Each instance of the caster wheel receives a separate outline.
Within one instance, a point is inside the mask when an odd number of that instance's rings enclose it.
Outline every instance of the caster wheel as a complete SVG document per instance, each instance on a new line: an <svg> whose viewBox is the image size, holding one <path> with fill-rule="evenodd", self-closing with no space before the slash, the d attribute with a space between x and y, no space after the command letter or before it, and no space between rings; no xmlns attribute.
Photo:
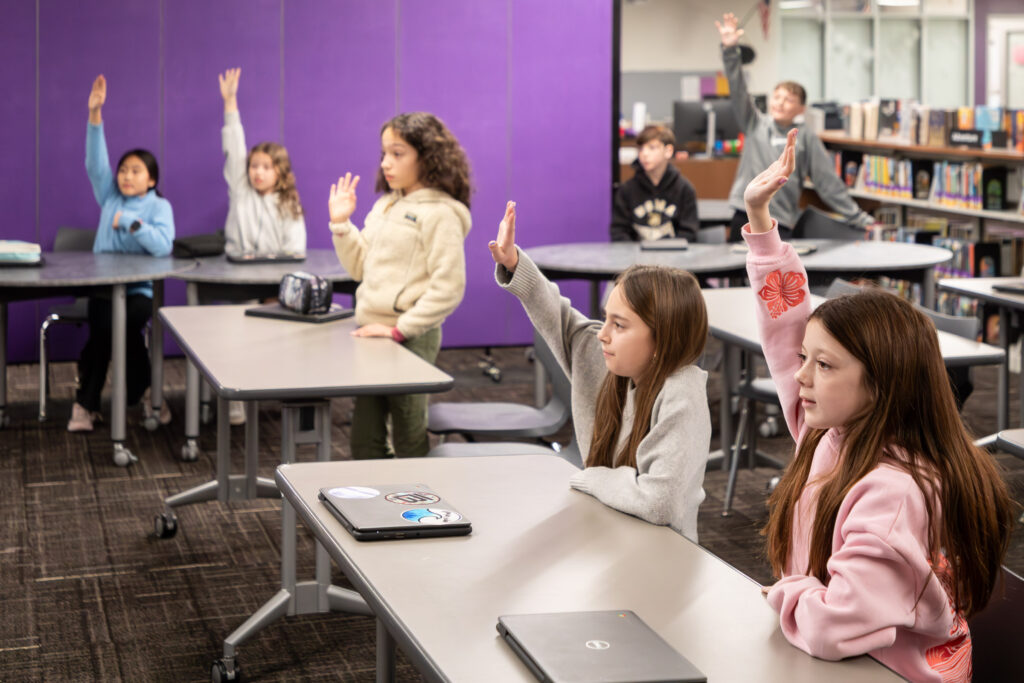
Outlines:
<svg viewBox="0 0 1024 683"><path fill-rule="evenodd" d="M761 437L766 438L777 436L779 432L779 422L777 418L773 417L766 417L758 427L758 431Z"/></svg>
<svg viewBox="0 0 1024 683"><path fill-rule="evenodd" d="M241 670L236 661L233 667L229 668L221 658L214 661L211 667L211 681L214 683L223 683L229 681L239 681L243 680Z"/></svg>
<svg viewBox="0 0 1024 683"><path fill-rule="evenodd" d="M178 526L176 517L172 514L165 512L154 516L154 531L157 538L170 538L176 535Z"/></svg>
<svg viewBox="0 0 1024 683"><path fill-rule="evenodd" d="M769 481L766 487L768 491L774 491L778 485L781 479L781 476L773 476Z"/></svg>
<svg viewBox="0 0 1024 683"><path fill-rule="evenodd" d="M211 404L207 403L201 405L200 412L200 419L203 425L208 425L212 420L212 409Z"/></svg>
<svg viewBox="0 0 1024 683"><path fill-rule="evenodd" d="M181 453L181 459L186 462L192 462L198 460L199 449L195 439L189 439L186 444L182 446Z"/></svg>
<svg viewBox="0 0 1024 683"><path fill-rule="evenodd" d="M158 420L155 416L151 415L144 418L143 423L144 428L148 431L153 432L158 428L159 424Z"/></svg>
<svg viewBox="0 0 1024 683"><path fill-rule="evenodd" d="M138 458L131 453L131 451L121 444L115 444L114 449L113 458L114 464L121 467L125 467L139 461Z"/></svg>
<svg viewBox="0 0 1024 683"><path fill-rule="evenodd" d="M502 374L501 370L495 367L491 367L487 373L488 375L494 383L500 383L502 379Z"/></svg>

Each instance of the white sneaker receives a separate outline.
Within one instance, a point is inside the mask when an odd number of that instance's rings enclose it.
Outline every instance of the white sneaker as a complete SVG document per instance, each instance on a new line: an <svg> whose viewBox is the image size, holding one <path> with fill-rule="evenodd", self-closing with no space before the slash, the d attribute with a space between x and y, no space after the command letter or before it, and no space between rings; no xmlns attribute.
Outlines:
<svg viewBox="0 0 1024 683"><path fill-rule="evenodd" d="M148 419L153 413L150 389L147 389L143 396L141 403L142 407L143 417ZM161 425L166 425L170 423L172 419L172 414L165 398L161 405L158 420Z"/></svg>
<svg viewBox="0 0 1024 683"><path fill-rule="evenodd" d="M93 431L93 417L92 413L79 403L75 402L72 409L72 414L67 425L67 431L72 432L89 432Z"/></svg>
<svg viewBox="0 0 1024 683"><path fill-rule="evenodd" d="M229 401L229 423L234 426L241 425L246 422L246 416L245 403L241 401Z"/></svg>

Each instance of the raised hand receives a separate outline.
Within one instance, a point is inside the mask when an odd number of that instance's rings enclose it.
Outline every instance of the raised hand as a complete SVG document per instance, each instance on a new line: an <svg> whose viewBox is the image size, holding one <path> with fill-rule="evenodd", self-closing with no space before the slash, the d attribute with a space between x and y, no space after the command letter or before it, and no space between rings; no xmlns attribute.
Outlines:
<svg viewBox="0 0 1024 683"><path fill-rule="evenodd" d="M93 82L91 91L88 99L89 119L91 123L98 125L101 121L101 110L106 98L106 82L105 77L101 74Z"/></svg>
<svg viewBox="0 0 1024 683"><path fill-rule="evenodd" d="M503 266L510 272L514 272L518 262L518 254L515 244L515 226L516 214L514 201L507 201L506 211L502 220L499 225L497 240L493 240L488 244L493 260Z"/></svg>
<svg viewBox="0 0 1024 683"><path fill-rule="evenodd" d="M798 129L794 128L788 133L785 147L779 158L749 183L744 192L744 201L750 222L750 232L765 232L771 229L771 222L768 212L769 203L778 190L785 184L795 168L795 152Z"/></svg>
<svg viewBox="0 0 1024 683"><path fill-rule="evenodd" d="M351 173L346 173L344 177L339 177L337 184L332 184L328 204L330 220L333 223L343 223L349 220L356 208L356 187L360 179L358 175L353 177Z"/></svg>
<svg viewBox="0 0 1024 683"><path fill-rule="evenodd" d="M223 74L218 74L219 83L221 95L224 100L226 110L229 106L237 110L237 95L241 68L227 69Z"/></svg>
<svg viewBox="0 0 1024 683"><path fill-rule="evenodd" d="M738 44L739 40L744 34L743 29L738 29L738 22L736 16L732 13L727 13L723 15L722 23L716 20L715 24L719 31L722 45L728 47L734 46Z"/></svg>

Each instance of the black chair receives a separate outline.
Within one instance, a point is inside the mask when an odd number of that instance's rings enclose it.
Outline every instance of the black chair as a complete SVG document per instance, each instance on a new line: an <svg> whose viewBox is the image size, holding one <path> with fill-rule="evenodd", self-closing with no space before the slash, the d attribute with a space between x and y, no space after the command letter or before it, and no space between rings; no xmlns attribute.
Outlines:
<svg viewBox="0 0 1024 683"><path fill-rule="evenodd" d="M864 239L865 233L863 229L853 227L843 222L836 220L821 210L808 206L803 211L793 227L792 238L823 239L833 239L851 241Z"/></svg>
<svg viewBox="0 0 1024 683"><path fill-rule="evenodd" d="M53 325L59 323L81 325L88 321L87 306L89 300L83 296L68 304L55 305L49 309L49 313L41 325L39 335L40 374L39 383L39 421L45 421L47 416L46 412L49 383L48 362L46 341L49 328ZM56 234L53 248L53 252L84 251L92 251L97 230L60 226Z"/></svg>
<svg viewBox="0 0 1024 683"><path fill-rule="evenodd" d="M1001 573L1001 579L997 584L989 603L984 610L969 620L973 653L973 680L977 682L1024 680L1024 650L1021 646L1021 636L1024 632L1024 579L1003 566Z"/></svg>

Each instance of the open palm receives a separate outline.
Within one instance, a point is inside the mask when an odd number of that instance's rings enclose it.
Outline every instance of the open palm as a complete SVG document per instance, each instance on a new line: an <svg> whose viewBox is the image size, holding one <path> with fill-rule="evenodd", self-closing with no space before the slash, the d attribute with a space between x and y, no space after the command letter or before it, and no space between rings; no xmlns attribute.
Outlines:
<svg viewBox="0 0 1024 683"><path fill-rule="evenodd" d="M502 220L499 225L499 229L497 239L490 242L488 246L495 262L503 266L510 271L514 271L518 261L518 254L515 244L515 229L516 213L514 201L508 201L506 207L506 211Z"/></svg>
<svg viewBox="0 0 1024 683"><path fill-rule="evenodd" d="M343 223L349 220L356 208L356 187L359 181L359 175L353 177L351 173L346 173L346 175L339 178L337 183L331 186L328 206L331 223Z"/></svg>
<svg viewBox="0 0 1024 683"><path fill-rule="evenodd" d="M798 130L794 128L788 133L785 147L779 158L749 183L744 192L744 202L749 211L766 206L779 189L785 184L795 168L795 155L796 139Z"/></svg>
<svg viewBox="0 0 1024 683"><path fill-rule="evenodd" d="M89 110L98 110L104 105L106 96L106 84L105 77L101 74L93 82L91 91L88 100L88 106Z"/></svg>
<svg viewBox="0 0 1024 683"><path fill-rule="evenodd" d="M738 28L738 22L734 14L730 13L723 14L722 23L716 20L715 24L719 31L722 45L730 47L738 44L739 40L744 34L743 29Z"/></svg>

